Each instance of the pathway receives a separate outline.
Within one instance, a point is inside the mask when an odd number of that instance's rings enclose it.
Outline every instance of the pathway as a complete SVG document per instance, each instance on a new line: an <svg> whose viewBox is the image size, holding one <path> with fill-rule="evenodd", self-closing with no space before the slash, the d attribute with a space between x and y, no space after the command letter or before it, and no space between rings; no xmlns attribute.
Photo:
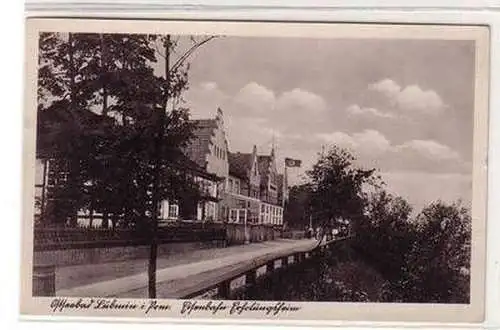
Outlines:
<svg viewBox="0 0 500 330"><path fill-rule="evenodd" d="M310 250L318 243L313 239L306 240L279 240L224 248L201 250L158 259L157 284L159 297L172 297L180 295L186 287L195 285L195 281L202 283L210 272L212 272L211 278L221 275L244 265L269 256L296 250ZM57 296L102 297L117 297L140 298L147 297L147 259L102 264L65 267L57 269L56 280Z"/></svg>

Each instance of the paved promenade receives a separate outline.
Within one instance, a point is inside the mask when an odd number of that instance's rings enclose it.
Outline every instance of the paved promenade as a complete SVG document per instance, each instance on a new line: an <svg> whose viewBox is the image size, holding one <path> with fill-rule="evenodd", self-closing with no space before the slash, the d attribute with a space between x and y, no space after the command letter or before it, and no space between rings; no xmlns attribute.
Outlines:
<svg viewBox="0 0 500 330"><path fill-rule="evenodd" d="M303 240L280 240L215 249L200 250L187 253L183 253L165 258L158 258L157 284L158 297L163 298L176 298L182 296L189 287L206 285L208 279L214 280L218 277L246 266L250 267L257 262L268 257L290 252L308 251L319 243L313 239ZM141 259L121 262L91 265L64 267L58 269L56 275L56 296L147 298L147 259Z"/></svg>

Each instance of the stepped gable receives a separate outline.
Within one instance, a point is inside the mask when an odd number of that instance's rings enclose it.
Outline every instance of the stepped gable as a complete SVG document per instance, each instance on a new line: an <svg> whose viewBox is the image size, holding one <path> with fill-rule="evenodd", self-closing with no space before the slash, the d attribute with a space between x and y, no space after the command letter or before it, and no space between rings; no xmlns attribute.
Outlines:
<svg viewBox="0 0 500 330"><path fill-rule="evenodd" d="M206 155L210 152L209 145L210 145L212 136L214 135L215 129L217 129L217 123L216 119L201 119L199 120L190 120L190 123L194 124L196 127L193 132L194 137L193 138L185 149L186 155L199 166L206 169Z"/></svg>
<svg viewBox="0 0 500 330"><path fill-rule="evenodd" d="M261 176L261 186L267 186L267 185L270 179L271 180L271 184L276 186L277 188L278 184L278 178L274 175L272 175L271 170L271 166L273 166L274 156L273 154L269 155L259 155L258 158L258 164L259 172Z"/></svg>

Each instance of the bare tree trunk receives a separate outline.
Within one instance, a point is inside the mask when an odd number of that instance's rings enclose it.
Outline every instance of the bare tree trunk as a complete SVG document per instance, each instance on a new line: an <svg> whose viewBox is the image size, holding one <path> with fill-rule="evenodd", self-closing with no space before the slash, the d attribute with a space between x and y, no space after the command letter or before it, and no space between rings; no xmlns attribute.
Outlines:
<svg viewBox="0 0 500 330"><path fill-rule="evenodd" d="M91 228L93 227L94 213L94 204L92 200L90 207L89 218L89 227Z"/></svg>
<svg viewBox="0 0 500 330"><path fill-rule="evenodd" d="M79 171L79 159L70 158L68 166L68 176L69 196L69 222L72 227L76 226L77 222L77 215L76 198L79 192L76 191L78 187L77 186L76 177ZM68 44L69 66L70 84L69 82L70 92L70 102L71 106L70 111L77 111L78 103L76 97L76 90L75 85L76 75L74 59L74 50L73 43L74 37L72 33L69 33L68 40Z"/></svg>
<svg viewBox="0 0 500 330"><path fill-rule="evenodd" d="M102 222L101 227L107 229L109 228L109 215L107 211L104 211L103 214Z"/></svg>
<svg viewBox="0 0 500 330"><path fill-rule="evenodd" d="M118 220L118 215L117 213L113 213L112 217L111 218L112 230L115 230L116 228L116 227Z"/></svg>

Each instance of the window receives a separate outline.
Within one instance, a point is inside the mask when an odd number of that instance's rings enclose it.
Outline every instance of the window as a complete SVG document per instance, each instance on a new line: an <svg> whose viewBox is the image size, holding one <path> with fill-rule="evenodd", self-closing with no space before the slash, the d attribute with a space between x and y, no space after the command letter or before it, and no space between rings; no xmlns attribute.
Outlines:
<svg viewBox="0 0 500 330"><path fill-rule="evenodd" d="M167 200L163 200L160 205L160 213L161 219L165 220L170 219L177 219L179 214L179 208L177 204L173 203L171 203Z"/></svg>
<svg viewBox="0 0 500 330"><path fill-rule="evenodd" d="M237 222L238 220L238 210L236 209L231 209L230 212L230 222Z"/></svg>
<svg viewBox="0 0 500 330"><path fill-rule="evenodd" d="M36 159L35 176L35 185L43 185L44 181L44 177L46 166L45 161L40 159Z"/></svg>
<svg viewBox="0 0 500 330"><path fill-rule="evenodd" d="M174 219L178 218L179 210L178 205L176 204L171 204L169 207L168 216L169 218Z"/></svg>
<svg viewBox="0 0 500 330"><path fill-rule="evenodd" d="M216 219L216 220L220 220L218 221L225 219L225 215L226 207L222 205L221 207L220 205L219 213Z"/></svg>
<svg viewBox="0 0 500 330"><path fill-rule="evenodd" d="M240 184L239 180L235 180L234 183L234 193L239 194L240 192Z"/></svg>
<svg viewBox="0 0 500 330"><path fill-rule="evenodd" d="M247 210L243 208L241 209L231 209L230 211L230 215L229 222L240 223L245 223L243 222L247 221Z"/></svg>
<svg viewBox="0 0 500 330"><path fill-rule="evenodd" d="M215 220L215 203L211 202L210 201L207 205L207 211L206 216L207 220Z"/></svg>
<svg viewBox="0 0 500 330"><path fill-rule="evenodd" d="M160 205L160 214L162 219L166 219L168 218L169 206L169 202L167 200L163 200Z"/></svg>
<svg viewBox="0 0 500 330"><path fill-rule="evenodd" d="M240 209L239 211L238 222L241 223L245 223L247 219L247 210L245 209Z"/></svg>

